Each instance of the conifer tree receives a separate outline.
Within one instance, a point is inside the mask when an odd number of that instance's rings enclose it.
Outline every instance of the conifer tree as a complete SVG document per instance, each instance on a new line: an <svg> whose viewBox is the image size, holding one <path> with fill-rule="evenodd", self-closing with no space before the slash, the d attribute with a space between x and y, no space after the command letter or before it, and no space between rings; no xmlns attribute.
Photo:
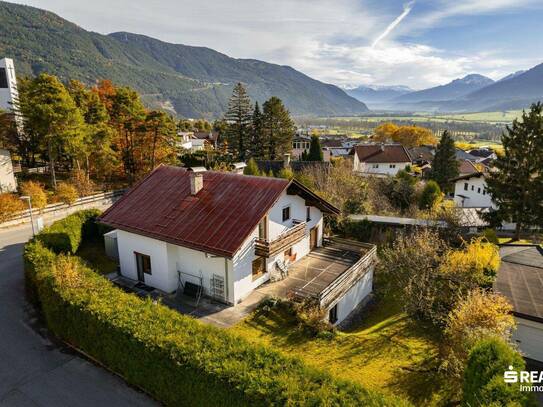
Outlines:
<svg viewBox="0 0 543 407"><path fill-rule="evenodd" d="M454 143L454 141L447 131L444 131L437 146L435 156L432 165L431 175L430 178L437 182L441 189L445 191L451 191L451 184L450 180L459 176L458 162L456 159L456 149Z"/></svg>
<svg viewBox="0 0 543 407"><path fill-rule="evenodd" d="M252 108L250 99L244 86L240 82L234 87L233 92L228 104L228 109L225 115L225 119L228 123L227 136L229 146L237 153L238 158L242 160L246 157L250 142L250 130L252 118Z"/></svg>
<svg viewBox="0 0 543 407"><path fill-rule="evenodd" d="M516 222L516 228L515 239L520 239L521 232L525 227L535 225L543 226L543 121L542 112L543 106L540 102L532 105L529 113L523 111L522 120L515 119L511 126L507 126L506 131L502 136L502 142L504 150L503 156L499 156L495 162L495 170L486 177L487 189L498 209L488 214L487 219L492 220L497 223L504 221Z"/></svg>
<svg viewBox="0 0 543 407"><path fill-rule="evenodd" d="M311 138L310 146L307 158L308 161L323 161L323 153L319 138L317 135L312 135Z"/></svg>
<svg viewBox="0 0 543 407"><path fill-rule="evenodd" d="M266 158L267 154L263 131L263 119L258 102L255 102L255 105L252 118L252 145L251 150L252 152L252 156L257 158L262 159Z"/></svg>
<svg viewBox="0 0 543 407"><path fill-rule="evenodd" d="M285 107L280 99L274 96L264 103L263 108L263 124L265 140L268 149L269 159L274 160L282 157L282 155L291 151L292 145L292 141L295 131L295 127L289 112Z"/></svg>
<svg viewBox="0 0 543 407"><path fill-rule="evenodd" d="M247 165L244 169L244 175L255 175L257 176L262 175L254 158L250 158L247 163Z"/></svg>

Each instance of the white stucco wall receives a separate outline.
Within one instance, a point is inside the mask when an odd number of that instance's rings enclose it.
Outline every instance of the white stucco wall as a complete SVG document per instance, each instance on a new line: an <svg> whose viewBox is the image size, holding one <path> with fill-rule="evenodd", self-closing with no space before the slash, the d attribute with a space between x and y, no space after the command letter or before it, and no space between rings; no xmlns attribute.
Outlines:
<svg viewBox="0 0 543 407"><path fill-rule="evenodd" d="M9 151L0 149L0 192L12 192L16 191L17 187L16 179L15 178L11 159Z"/></svg>
<svg viewBox="0 0 543 407"><path fill-rule="evenodd" d="M454 200L457 206L462 207L487 208L494 207L490 194L485 191L487 186L484 177L480 177L474 177L467 179L456 181L455 186Z"/></svg>
<svg viewBox="0 0 543 407"><path fill-rule="evenodd" d="M522 353L528 358L543 362L543 323L528 320L516 317L517 327L513 334L513 339L518 345Z"/></svg>
<svg viewBox="0 0 543 407"><path fill-rule="evenodd" d="M252 270L252 263L256 258L254 247L254 242L258 237L258 226L243 243L232 259L213 255L127 232L118 230L117 237L121 271L122 275L137 281L137 269L134 251L151 256L152 275L145 274L145 284L159 289L169 293L175 291L178 286L178 270L183 272L180 277L185 281L203 285L205 294L210 294L211 286L211 280L214 274L223 277L227 287L225 291L225 301L236 304L248 296L254 289L268 280L277 259L283 259L283 252L267 260L267 272L253 281ZM292 226L292 219L306 220L306 210L305 201L298 196L287 195L285 191L269 212L268 221L269 238L272 240ZM309 230L318 224L319 228L317 244L321 246L323 224L321 211L317 208L311 206L311 219L306 230L306 237L293 246L293 253L297 253L297 260L308 254L310 245ZM290 205L291 211L291 219L285 222L282 221L282 208Z"/></svg>
<svg viewBox="0 0 543 407"><path fill-rule="evenodd" d="M395 176L400 170L404 170L408 165L411 165L411 162L395 163L367 163L359 161L357 154L355 153L354 155L353 170L356 171L368 174L373 174L388 175Z"/></svg>
<svg viewBox="0 0 543 407"><path fill-rule="evenodd" d="M373 287L373 280L374 268L372 267L359 281L350 288L344 296L339 299L336 303L331 305L329 309L337 303L337 315L338 319L335 324L341 323L367 296L371 294Z"/></svg>
<svg viewBox="0 0 543 407"><path fill-rule="evenodd" d="M173 292L177 286L177 277L173 270L169 270L167 246L167 243L139 235L120 230L117 230L117 240L121 275L134 280L138 280L136 260L135 252L147 255L151 257L151 275L145 274L144 279L144 283L150 286L157 288L166 292Z"/></svg>
<svg viewBox="0 0 543 407"><path fill-rule="evenodd" d="M16 80L13 59L5 58L0 60L0 68L5 68L6 70L8 84L8 88L0 88L0 109L6 111L10 111L13 107L12 103L15 97L17 99L17 84Z"/></svg>

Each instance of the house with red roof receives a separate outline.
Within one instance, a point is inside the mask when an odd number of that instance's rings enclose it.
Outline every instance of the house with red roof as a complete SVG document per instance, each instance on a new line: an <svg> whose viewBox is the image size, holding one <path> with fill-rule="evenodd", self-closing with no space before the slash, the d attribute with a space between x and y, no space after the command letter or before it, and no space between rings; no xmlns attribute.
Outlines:
<svg viewBox="0 0 543 407"><path fill-rule="evenodd" d="M409 153L405 147L399 144L363 144L353 147L351 154L354 154L353 167L353 171L357 172L364 175L370 175L383 176L387 175L394 176L401 170L403 170L412 163L412 159Z"/></svg>
<svg viewBox="0 0 543 407"><path fill-rule="evenodd" d="M323 247L323 214L338 214L339 210L295 180L241 175L233 173L209 171L193 171L171 166L159 166L104 212L98 221L115 229L121 276L167 293L195 290L228 304L237 304L264 283L287 274L291 265L301 264L307 256ZM344 251L328 248L300 269L300 277L292 279L297 292L317 296L326 292L326 307L333 307L346 295L349 304L331 316L336 322L340 316L348 314L359 302L371 292L373 274L358 264L355 272L360 274L360 279L345 273L361 256L347 257ZM355 287L362 276L364 288Z"/></svg>

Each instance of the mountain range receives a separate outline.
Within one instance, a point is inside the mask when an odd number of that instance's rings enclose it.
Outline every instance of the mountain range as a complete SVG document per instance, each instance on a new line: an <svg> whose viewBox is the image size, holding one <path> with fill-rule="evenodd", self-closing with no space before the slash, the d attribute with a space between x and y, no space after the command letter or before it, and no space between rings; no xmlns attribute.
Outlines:
<svg viewBox="0 0 543 407"><path fill-rule="evenodd" d="M44 71L59 76L62 80L77 79L90 85L101 79L111 79L115 84L131 86L140 92L148 105L167 109L181 116L216 118L224 113L234 85L239 81L245 84L251 97L261 103L273 95L281 98L292 114L326 116L355 115L369 111L364 103L348 95L339 87L313 79L289 66L283 66L252 59L236 59L208 48L168 43L142 35L121 32L104 35L88 31L48 11L0 1L0 56L14 59L18 76L36 75Z"/></svg>
<svg viewBox="0 0 543 407"><path fill-rule="evenodd" d="M462 78L456 79L446 84L427 89L396 94L387 92L380 94L380 99L376 100L374 95L353 90L347 90L351 95L367 102L371 108L386 110L405 111L475 112L480 111L497 111L527 108L532 103L543 99L543 63L525 71L518 71L508 75L496 81L479 74L471 74Z"/></svg>
<svg viewBox="0 0 543 407"><path fill-rule="evenodd" d="M413 89L406 86L384 86L362 85L351 89L345 89L346 93L365 103L370 107L379 105L379 104L409 93L414 92Z"/></svg>

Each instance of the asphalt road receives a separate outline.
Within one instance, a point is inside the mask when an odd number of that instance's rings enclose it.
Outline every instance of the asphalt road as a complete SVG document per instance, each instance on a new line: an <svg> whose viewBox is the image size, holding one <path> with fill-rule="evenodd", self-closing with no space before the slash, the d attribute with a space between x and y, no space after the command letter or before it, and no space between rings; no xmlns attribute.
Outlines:
<svg viewBox="0 0 543 407"><path fill-rule="evenodd" d="M150 406L158 404L144 394L128 386L123 380L79 356L48 335L47 331L37 318L35 310L25 299L22 253L24 243L31 235L30 225L0 231L0 406L48 406L92 407L103 406Z"/></svg>

